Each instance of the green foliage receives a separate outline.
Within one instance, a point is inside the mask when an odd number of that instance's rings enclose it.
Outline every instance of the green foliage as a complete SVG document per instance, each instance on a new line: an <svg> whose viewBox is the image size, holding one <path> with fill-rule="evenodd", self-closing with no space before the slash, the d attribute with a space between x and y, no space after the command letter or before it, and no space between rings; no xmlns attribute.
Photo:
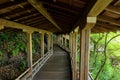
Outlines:
<svg viewBox="0 0 120 80"><path fill-rule="evenodd" d="M19 69L21 71L25 70L25 69L27 66L27 61L23 59L22 61L21 59L21 63Z"/></svg>
<svg viewBox="0 0 120 80"><path fill-rule="evenodd" d="M120 63L120 53L119 55L120 49L120 35L119 37L120 32L115 32L117 33L110 32L107 36L107 42L110 42L108 41L111 40L110 43L108 43L107 48L106 50L107 54L106 52L107 59L105 64L103 68L101 73L100 74L98 78L98 80L119 80L120 78L120 67L119 69L118 67ZM91 47L90 60L90 68L95 68L92 70L92 74L95 79L96 75L98 72L101 66L105 59L103 54L106 43L105 45L105 34L108 34L106 33L101 33L99 34L92 34L91 37L91 45L92 49ZM102 48L104 50L99 50Z"/></svg>

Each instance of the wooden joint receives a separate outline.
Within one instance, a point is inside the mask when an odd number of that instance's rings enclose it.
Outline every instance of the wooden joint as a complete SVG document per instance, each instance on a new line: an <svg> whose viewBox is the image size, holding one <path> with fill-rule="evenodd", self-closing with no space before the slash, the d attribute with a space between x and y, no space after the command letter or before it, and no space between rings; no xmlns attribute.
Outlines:
<svg viewBox="0 0 120 80"><path fill-rule="evenodd" d="M96 17L87 17L87 23L96 23L97 19Z"/></svg>

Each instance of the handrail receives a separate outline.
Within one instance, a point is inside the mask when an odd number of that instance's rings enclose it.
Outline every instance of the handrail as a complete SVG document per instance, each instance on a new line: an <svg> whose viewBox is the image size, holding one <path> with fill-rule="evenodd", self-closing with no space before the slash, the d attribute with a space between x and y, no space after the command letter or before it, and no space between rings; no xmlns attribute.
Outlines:
<svg viewBox="0 0 120 80"><path fill-rule="evenodd" d="M53 55L52 50L49 50L46 54L32 65L33 70L32 71L32 75L31 77L29 71L30 73L30 68L29 68L17 78L14 80L32 80L32 79L35 75L45 63L52 55L52 53Z"/></svg>
<svg viewBox="0 0 120 80"><path fill-rule="evenodd" d="M94 80L94 79L91 74L93 74L89 72L89 80Z"/></svg>

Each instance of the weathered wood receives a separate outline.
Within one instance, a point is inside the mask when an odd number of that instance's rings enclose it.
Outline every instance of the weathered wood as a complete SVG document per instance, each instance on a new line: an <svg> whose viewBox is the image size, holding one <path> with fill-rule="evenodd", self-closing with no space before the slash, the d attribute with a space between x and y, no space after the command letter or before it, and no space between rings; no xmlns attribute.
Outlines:
<svg viewBox="0 0 120 80"><path fill-rule="evenodd" d="M32 32L28 32L30 31L26 32L27 36L27 43L28 55L28 66L30 69L30 74L32 77Z"/></svg>
<svg viewBox="0 0 120 80"><path fill-rule="evenodd" d="M119 21L107 16L99 15L97 19L97 20L110 23L114 25L120 26L120 22Z"/></svg>
<svg viewBox="0 0 120 80"><path fill-rule="evenodd" d="M29 3L36 9L45 17L57 28L60 30L62 30L57 24L47 11L43 6L41 2L37 0L28 0Z"/></svg>
<svg viewBox="0 0 120 80"><path fill-rule="evenodd" d="M119 7L115 7L115 6L110 5L106 7L105 10L118 14L120 14L120 8Z"/></svg>
<svg viewBox="0 0 120 80"><path fill-rule="evenodd" d="M41 39L40 37L41 41L41 57L44 57L44 33L41 33Z"/></svg>
<svg viewBox="0 0 120 80"><path fill-rule="evenodd" d="M21 24L11 21L0 18L0 24L6 26L13 28L21 29L25 31L35 31L40 32L51 33L51 32L44 30L35 28Z"/></svg>

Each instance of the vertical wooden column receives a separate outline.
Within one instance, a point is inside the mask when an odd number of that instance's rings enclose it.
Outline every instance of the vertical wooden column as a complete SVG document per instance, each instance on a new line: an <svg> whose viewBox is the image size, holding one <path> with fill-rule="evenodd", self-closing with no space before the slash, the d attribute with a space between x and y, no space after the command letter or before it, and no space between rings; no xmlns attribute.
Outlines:
<svg viewBox="0 0 120 80"><path fill-rule="evenodd" d="M51 34L51 51L52 49L51 53L53 54L53 34Z"/></svg>
<svg viewBox="0 0 120 80"><path fill-rule="evenodd" d="M71 34L69 34L69 48L71 51Z"/></svg>
<svg viewBox="0 0 120 80"><path fill-rule="evenodd" d="M64 35L61 35L62 45L63 46L64 45L63 36Z"/></svg>
<svg viewBox="0 0 120 80"><path fill-rule="evenodd" d="M41 33L41 57L44 57L44 33Z"/></svg>
<svg viewBox="0 0 120 80"><path fill-rule="evenodd" d="M28 66L30 69L30 74L32 77L32 32L31 31L27 31L26 33L27 35L27 39L28 43L27 44L28 56Z"/></svg>
<svg viewBox="0 0 120 80"><path fill-rule="evenodd" d="M73 55L72 56L73 60L72 58L73 62L73 80L76 80L77 78L77 62L76 58L77 54L77 33L73 33L73 37L72 35L73 39L72 38L73 42L72 40L73 46L72 50L73 54L72 52Z"/></svg>
<svg viewBox="0 0 120 80"><path fill-rule="evenodd" d="M96 17L87 17L87 22L83 29L81 30L80 31L80 77L79 75L80 79L81 80L88 80L88 75L89 77L88 73L89 75L89 60L90 48L89 50L90 44L90 38L91 28L94 27L94 26L96 22Z"/></svg>
<svg viewBox="0 0 120 80"><path fill-rule="evenodd" d="M81 52L80 57L80 80L88 80L89 64L89 56L90 50L89 50L90 36L90 30L81 30L80 37L81 37L80 40L81 44L80 42L80 54Z"/></svg>
<svg viewBox="0 0 120 80"><path fill-rule="evenodd" d="M51 39L51 35L49 33L48 35L48 39L47 42L48 40L47 44L48 42L47 48L49 52L50 49Z"/></svg>
<svg viewBox="0 0 120 80"><path fill-rule="evenodd" d="M67 39L66 35L67 37L66 33L64 37L65 39L65 45L63 46L67 47Z"/></svg>

